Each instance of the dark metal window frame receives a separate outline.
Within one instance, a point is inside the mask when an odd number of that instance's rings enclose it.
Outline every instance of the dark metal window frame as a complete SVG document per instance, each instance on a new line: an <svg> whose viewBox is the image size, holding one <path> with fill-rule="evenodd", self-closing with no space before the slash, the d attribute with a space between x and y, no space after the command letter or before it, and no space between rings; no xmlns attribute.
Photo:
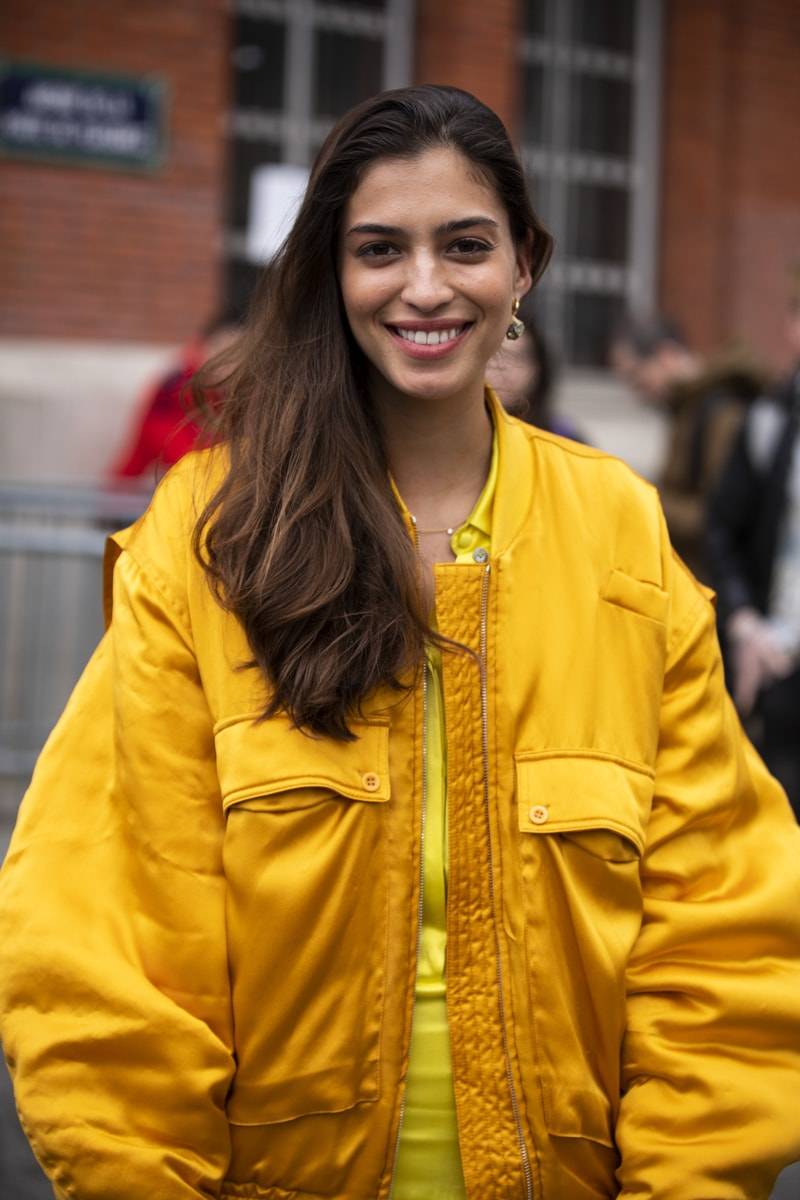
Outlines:
<svg viewBox="0 0 800 1200"><path fill-rule="evenodd" d="M412 68L414 0L387 0L383 10L374 10L347 3L319 3L314 0L233 0L232 19L240 16L283 24L286 35L282 106L280 110L232 108L229 118L229 133L232 139L243 141L270 141L280 148L281 162L301 166L309 165L315 150L331 127L332 120L315 117L313 111L314 83L314 34L323 30L373 38L383 46L383 88L402 87L410 81ZM247 262L246 236L242 229L229 228L225 237L228 260Z"/></svg>
<svg viewBox="0 0 800 1200"><path fill-rule="evenodd" d="M664 0L635 0L635 28L632 54L578 45L572 37L574 0L547 0L547 34L523 37L519 50L522 64L542 64L552 72L551 92L544 116L544 134L541 146L522 142L521 154L527 174L545 182L547 197L544 213L558 248L541 288L542 321L547 334L556 345L568 348L569 307L575 294L618 297L621 303L638 311L654 307L656 287L661 110L661 56ZM632 128L630 153L624 157L572 150L569 146L570 109L575 97L574 80L580 74L632 82ZM627 249L624 265L567 255L568 187L576 182L624 188L629 196Z"/></svg>

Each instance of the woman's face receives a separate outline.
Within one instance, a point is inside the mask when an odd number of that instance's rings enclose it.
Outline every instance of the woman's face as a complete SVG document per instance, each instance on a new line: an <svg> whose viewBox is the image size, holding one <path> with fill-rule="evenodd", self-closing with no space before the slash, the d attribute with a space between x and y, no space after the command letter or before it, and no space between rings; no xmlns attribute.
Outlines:
<svg viewBox="0 0 800 1200"><path fill-rule="evenodd" d="M482 394L485 366L502 341L511 318L512 299L524 295L531 283L527 254L512 241L506 210L493 187L480 179L463 156L451 148L435 148L412 159L380 159L367 170L345 209L340 250L340 284L347 317L354 337L372 366L374 392L431 400Z"/></svg>

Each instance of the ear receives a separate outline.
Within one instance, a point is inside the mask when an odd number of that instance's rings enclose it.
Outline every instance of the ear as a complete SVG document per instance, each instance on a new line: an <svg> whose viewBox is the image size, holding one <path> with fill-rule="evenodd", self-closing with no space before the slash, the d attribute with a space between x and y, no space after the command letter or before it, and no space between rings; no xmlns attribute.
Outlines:
<svg viewBox="0 0 800 1200"><path fill-rule="evenodd" d="M533 233L528 231L524 240L516 245L515 252L514 295L520 299L527 294L532 285L531 259L532 255Z"/></svg>

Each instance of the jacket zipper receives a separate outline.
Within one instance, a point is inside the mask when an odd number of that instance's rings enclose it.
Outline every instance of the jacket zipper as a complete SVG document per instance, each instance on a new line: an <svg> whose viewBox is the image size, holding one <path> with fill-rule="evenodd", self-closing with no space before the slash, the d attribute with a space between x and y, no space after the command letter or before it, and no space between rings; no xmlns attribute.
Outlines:
<svg viewBox="0 0 800 1200"><path fill-rule="evenodd" d="M516 1090L510 1063L503 984L504 980L498 930L495 922L495 954L498 994L506 1076L517 1135L521 1163L525 1184L525 1200L533 1200L533 1185L529 1155L525 1141ZM487 638L489 579L492 566L487 562L482 576L480 611L480 688L484 802L488 825L490 818L488 728L488 661ZM428 664L426 656L423 671L422 804L421 809L418 906L415 957L415 977L422 937L424 901L424 861L426 826L428 778ZM405 1079L393 1155L389 1193L391 1199L406 1106ZM487 837L490 900L492 912L496 913L493 851L490 824ZM415 546L418 552L418 541L414 536Z"/></svg>
<svg viewBox="0 0 800 1200"><path fill-rule="evenodd" d="M424 865L428 782L428 668L427 654L424 663L422 682L423 702L422 774L422 790L419 865L419 883L414 977L415 983L420 950L423 925L424 895ZM406 1106L407 1073L403 1083L403 1095L401 1100L398 1125L393 1155L389 1193L390 1200L392 1195L397 1161ZM411 1027L409 1033L409 1054L410 1051ZM413 1028L413 1007L411 1024Z"/></svg>
<svg viewBox="0 0 800 1200"><path fill-rule="evenodd" d="M488 707L488 650L487 646L488 600L491 565L487 562L482 578L480 620L480 659L483 780L484 802L486 810L490 904L495 917L494 926L496 970L498 990L498 998L507 1084L516 1128L520 1157L525 1183L525 1200L533 1200L533 1186L530 1159L525 1141L516 1090L511 1067L504 995L504 980L498 928L494 871L494 859L491 834L489 782Z"/></svg>

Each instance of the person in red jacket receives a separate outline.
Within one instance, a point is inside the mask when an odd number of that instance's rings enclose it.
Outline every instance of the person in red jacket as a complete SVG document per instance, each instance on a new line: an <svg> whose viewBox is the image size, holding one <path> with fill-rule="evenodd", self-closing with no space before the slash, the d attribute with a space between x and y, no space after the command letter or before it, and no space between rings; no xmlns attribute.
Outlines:
<svg viewBox="0 0 800 1200"><path fill-rule="evenodd" d="M200 336L191 340L183 349L174 366L147 387L138 411L136 423L120 455L112 466L110 474L114 480L141 479L149 474L166 470L187 453L209 438L196 419L190 385L193 377L204 363L233 344L238 334L238 323L233 312L225 311L213 319ZM209 404L215 405L215 393L209 392L206 397Z"/></svg>

